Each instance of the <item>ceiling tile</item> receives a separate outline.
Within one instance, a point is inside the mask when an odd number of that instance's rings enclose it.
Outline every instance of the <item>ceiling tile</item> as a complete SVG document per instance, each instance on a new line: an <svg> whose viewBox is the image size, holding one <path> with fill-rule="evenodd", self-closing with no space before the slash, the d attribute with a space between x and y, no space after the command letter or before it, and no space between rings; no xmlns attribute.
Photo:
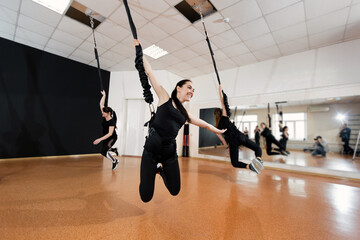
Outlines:
<svg viewBox="0 0 360 240"><path fill-rule="evenodd" d="M230 6L235 4L236 3L240 1L238 0L211 0L211 2L215 7L217 10L221 10L226 8Z"/></svg>
<svg viewBox="0 0 360 240"><path fill-rule="evenodd" d="M64 16L61 20L57 28L74 36L80 38L84 40L88 38L92 33L92 32L91 28L84 24L79 22L72 19L67 16Z"/></svg>
<svg viewBox="0 0 360 240"><path fill-rule="evenodd" d="M255 20L246 24L240 26L234 29L238 34L243 41L256 37L260 36L266 33L270 32L270 30L267 24L264 19L265 18L259 18Z"/></svg>
<svg viewBox="0 0 360 240"><path fill-rule="evenodd" d="M279 30L279 29L305 21L304 6L303 2L299 2L299 3L293 5L285 8L276 12L270 14L266 16L265 17L271 30L274 31Z"/></svg>
<svg viewBox="0 0 360 240"><path fill-rule="evenodd" d="M154 60L155 61L151 61L150 64L152 68L152 69L157 70L162 70L166 69L167 65L160 61Z"/></svg>
<svg viewBox="0 0 360 240"><path fill-rule="evenodd" d="M106 52L100 56L100 59L103 59L104 58L113 62L118 63L124 60L125 58L126 60L126 57L112 51L108 51Z"/></svg>
<svg viewBox="0 0 360 240"><path fill-rule="evenodd" d="M169 4L162 0L150 0L152 1L146 0L135 0L137 1L129 2L129 6L132 11L135 11L144 17L149 20L153 19L163 12L169 8Z"/></svg>
<svg viewBox="0 0 360 240"><path fill-rule="evenodd" d="M264 14L268 14L281 9L289 6L297 2L299 2L299 0L275 0L277 1L271 0L257 0L258 3L261 9Z"/></svg>
<svg viewBox="0 0 360 240"><path fill-rule="evenodd" d="M308 21L307 24L308 31L309 35L311 35L325 31L334 28L342 26L345 26L348 15L348 9L345 9L325 15L322 16Z"/></svg>
<svg viewBox="0 0 360 240"><path fill-rule="evenodd" d="M305 22L298 24L288 27L282 29L277 31L273 32L273 36L275 40L277 43L281 43L296 39L304 37L308 36L307 35L307 30Z"/></svg>
<svg viewBox="0 0 360 240"><path fill-rule="evenodd" d="M197 30L197 29L192 26L190 27L188 27L173 35L173 37L174 37L182 43L186 45L187 46L189 46L200 41L202 41L205 39L204 35Z"/></svg>
<svg viewBox="0 0 360 240"><path fill-rule="evenodd" d="M245 41L246 46L251 50L256 50L261 49L275 45L275 42L271 34L269 33L266 34L260 37L252 39L248 41Z"/></svg>
<svg viewBox="0 0 360 240"><path fill-rule="evenodd" d="M53 27L25 16L21 14L19 16L18 22L18 26L19 26L25 29L30 29L34 32L46 37L50 37L54 31L55 28Z"/></svg>
<svg viewBox="0 0 360 240"><path fill-rule="evenodd" d="M51 49L53 49L63 53L67 55L68 57L75 49L75 48L60 42L53 39L50 39L46 46L47 47Z"/></svg>
<svg viewBox="0 0 360 240"><path fill-rule="evenodd" d="M257 62L257 60L255 56L251 53L246 53L241 55L235 56L231 58L233 61L237 66L241 66Z"/></svg>
<svg viewBox="0 0 360 240"><path fill-rule="evenodd" d="M126 12L125 7L121 6L123 7L118 8L112 15L110 15L109 19L122 26L123 27L124 27L130 31L129 23L128 20ZM149 21L135 11L131 11L131 15L135 25L137 29L141 28L143 26Z"/></svg>
<svg viewBox="0 0 360 240"><path fill-rule="evenodd" d="M350 5L351 1L352 0L325 0L327 1L319 0L304 0L305 4L305 8L306 14L307 19L311 19L315 17L321 16L328 13L345 8Z"/></svg>
<svg viewBox="0 0 360 240"><path fill-rule="evenodd" d="M193 51L199 55L201 55L210 54L208 45L204 38L204 41L201 41L190 46L189 48ZM218 48L213 44L211 44L212 50L216 50Z"/></svg>
<svg viewBox="0 0 360 240"><path fill-rule="evenodd" d="M130 47L131 48L133 48L133 37L134 36L130 35L129 36L122 40L121 42L122 44ZM152 45L153 44L155 43L151 42L150 42L142 38L142 36L138 36L139 39L143 49L144 49Z"/></svg>
<svg viewBox="0 0 360 240"><path fill-rule="evenodd" d="M232 29L218 35L210 37L212 38L209 40L219 48L222 48L242 42L241 41L239 37L235 32L235 31Z"/></svg>
<svg viewBox="0 0 360 240"><path fill-rule="evenodd" d="M218 49L219 50L214 50L214 55L215 61L221 61L229 58L222 50ZM207 60L212 63L212 59L210 54L206 54L208 55L203 55L203 57L207 58L205 59L209 59ZM236 46L231 46L235 49L238 47Z"/></svg>
<svg viewBox="0 0 360 240"><path fill-rule="evenodd" d="M198 56L198 54L187 48L186 48L179 50L171 54L183 61L185 61L189 59L194 58Z"/></svg>
<svg viewBox="0 0 360 240"><path fill-rule="evenodd" d="M96 30L101 33L107 36L112 39L117 40L115 41L120 41L124 39L130 35L131 34L130 31L119 25L110 20L105 20L104 22L100 24L98 28Z"/></svg>
<svg viewBox="0 0 360 240"><path fill-rule="evenodd" d="M174 38L170 36L156 43L156 45L170 53L177 51L177 50L185 48L185 45L184 45L180 42Z"/></svg>
<svg viewBox="0 0 360 240"><path fill-rule="evenodd" d="M168 65L173 65L181 62L182 60L171 54L167 54L169 55L166 55L162 57L161 56L161 61L164 62L168 63Z"/></svg>
<svg viewBox="0 0 360 240"><path fill-rule="evenodd" d="M185 71L187 72L185 73L189 74L189 77L192 78L203 75L203 72L197 68L192 68Z"/></svg>
<svg viewBox="0 0 360 240"><path fill-rule="evenodd" d="M132 61L129 59L125 59L125 60L117 64L116 64L113 66L111 68L112 71L134 71L136 70L134 66L134 61Z"/></svg>
<svg viewBox="0 0 360 240"><path fill-rule="evenodd" d="M20 38L27 41L38 44L39 46L43 46L47 43L48 39L48 38L33 32L29 31L26 29L19 27L17 27L16 30L15 36L18 38Z"/></svg>
<svg viewBox="0 0 360 240"><path fill-rule="evenodd" d="M84 40L81 39L73 36L72 35L67 33L60 30L55 30L51 38L55 40L70 46L75 48L79 46Z"/></svg>
<svg viewBox="0 0 360 240"><path fill-rule="evenodd" d="M62 15L55 12L41 5L36 3L31 0L22 0L22 2L20 12L22 14L32 18L41 22L49 25L55 27L57 26L62 16Z"/></svg>
<svg viewBox="0 0 360 240"><path fill-rule="evenodd" d="M87 64L90 62L86 60L76 56L72 55L67 58L70 59L80 63Z"/></svg>
<svg viewBox="0 0 360 240"><path fill-rule="evenodd" d="M217 62L217 67L219 71L222 71L223 70L237 67L237 64L230 59L228 58Z"/></svg>
<svg viewBox="0 0 360 240"><path fill-rule="evenodd" d="M45 47L44 50L45 51L56 55L59 56L67 58L69 55L67 54L54 49L48 48L50 47Z"/></svg>
<svg viewBox="0 0 360 240"><path fill-rule="evenodd" d="M116 62L103 58L102 57L100 64L101 69L109 68L117 64L116 63ZM91 63L90 61L90 65L98 67L97 66L97 61L94 59Z"/></svg>
<svg viewBox="0 0 360 240"><path fill-rule="evenodd" d="M273 46L258 50L254 51L253 52L253 53L257 59L261 60L265 60L270 59L277 58L281 56L281 54L278 47L276 46L277 45Z"/></svg>
<svg viewBox="0 0 360 240"><path fill-rule="evenodd" d="M360 22L360 4L359 4L352 6L350 10L350 16L349 14L348 24L354 23L356 22Z"/></svg>
<svg viewBox="0 0 360 240"><path fill-rule="evenodd" d="M330 45L341 41L344 35L345 27L341 27L333 29L318 34L312 35L309 36L310 43L310 47L313 48L317 48L323 46Z"/></svg>
<svg viewBox="0 0 360 240"><path fill-rule="evenodd" d="M160 25L159 27L150 22L138 30L140 39L144 39L150 42L155 43L163 39L165 39L168 35L168 34L161 30Z"/></svg>
<svg viewBox="0 0 360 240"><path fill-rule="evenodd" d="M303 38L302 38L291 41L286 42L279 44L278 45L282 54L285 55L292 54L297 52L309 50L308 39L307 37Z"/></svg>
<svg viewBox="0 0 360 240"><path fill-rule="evenodd" d="M94 60L95 58L94 54L92 54L86 51L80 49L76 49L70 56L72 56L83 59L85 61L86 59L87 63L88 63Z"/></svg>
<svg viewBox="0 0 360 240"><path fill-rule="evenodd" d="M163 0L166 2L172 7L176 5L183 0Z"/></svg>
<svg viewBox="0 0 360 240"><path fill-rule="evenodd" d="M89 8L94 11L101 14L102 15L107 18L113 11L122 5L122 1L114 0L99 1L97 0L75 0L78 2Z"/></svg>
<svg viewBox="0 0 360 240"><path fill-rule="evenodd" d="M179 71L185 71L192 68L193 67L189 64L185 62L181 62L179 63L178 63L174 65L172 65L172 68L174 68L178 70Z"/></svg>
<svg viewBox="0 0 360 240"><path fill-rule="evenodd" d="M151 22L155 24L155 25L160 26L162 30L171 35L190 25L190 23L184 16L180 15L178 11L176 9L170 8L162 14L160 15Z"/></svg>
<svg viewBox="0 0 360 240"><path fill-rule="evenodd" d="M26 40L28 39L24 39L16 36L15 38L15 42L23 44L30 47L36 48L40 50L42 50L44 46L44 45L36 43L37 42Z"/></svg>
<svg viewBox="0 0 360 240"><path fill-rule="evenodd" d="M249 50L245 45L244 43L238 43L225 48L222 48L221 51L228 57L235 57L233 56L244 54L249 52Z"/></svg>
<svg viewBox="0 0 360 240"><path fill-rule="evenodd" d="M0 6L0 20L8 23L16 25L18 16L18 13L15 11L14 11L2 6Z"/></svg>
<svg viewBox="0 0 360 240"><path fill-rule="evenodd" d="M194 67L197 67L209 64L211 64L207 59L201 56L197 57L187 60L187 63Z"/></svg>
<svg viewBox="0 0 360 240"><path fill-rule="evenodd" d="M1 31L0 29L0 37L6 39L13 41L14 39L14 34L10 34L2 32Z"/></svg>
<svg viewBox="0 0 360 240"><path fill-rule="evenodd" d="M220 11L220 12L222 16L230 18L230 22L229 23L232 27L236 27L247 22L249 22L262 16L262 13L255 0L243 0L234 5L231 6L225 9Z"/></svg>
<svg viewBox="0 0 360 240"><path fill-rule="evenodd" d="M18 0L0 0L0 5L15 11L17 12L19 10L20 2L22 1Z"/></svg>
<svg viewBox="0 0 360 240"><path fill-rule="evenodd" d="M16 27L15 25L2 21L0 21L0 32L10 35L14 36Z"/></svg>
<svg viewBox="0 0 360 240"><path fill-rule="evenodd" d="M222 21L223 17L219 14L221 13L216 12L216 13L204 18L204 20L207 32L208 32L209 37L219 34L228 30L231 28L229 24ZM200 32L204 32L204 30L203 25L201 21L198 21L193 24Z"/></svg>
<svg viewBox="0 0 360 240"><path fill-rule="evenodd" d="M117 42L114 40L100 33L95 31L95 34L96 42L99 53L100 54L113 47ZM88 37L87 42L93 43L93 37L92 35Z"/></svg>
<svg viewBox="0 0 360 240"><path fill-rule="evenodd" d="M355 24L351 24L347 25L346 31L345 34L345 39L347 40L351 40L355 39L360 38L360 24L358 23L353 23Z"/></svg>
<svg viewBox="0 0 360 240"><path fill-rule="evenodd" d="M110 49L110 50L115 52L121 55L126 57L130 57L130 56L135 58L135 49L127 46L121 43L117 43L115 46Z"/></svg>
<svg viewBox="0 0 360 240"><path fill-rule="evenodd" d="M90 42L85 41L77 48L80 49L94 55L94 44Z"/></svg>

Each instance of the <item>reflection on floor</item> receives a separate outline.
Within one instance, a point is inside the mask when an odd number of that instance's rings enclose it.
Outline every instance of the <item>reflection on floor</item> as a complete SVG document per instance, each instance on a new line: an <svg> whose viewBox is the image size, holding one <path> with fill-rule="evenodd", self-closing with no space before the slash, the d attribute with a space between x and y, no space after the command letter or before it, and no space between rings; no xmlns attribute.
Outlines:
<svg viewBox="0 0 360 240"><path fill-rule="evenodd" d="M79 157L61 157L44 160L33 160L0 162L0 235L2 240L33 239L137 239L282 239L357 239L360 235L360 183L270 170L264 170L259 176L249 170L233 168L230 163L186 158L179 160L181 169L182 187L179 195L174 197L169 194L159 176L156 177L156 187L153 200L148 203L141 202L138 192L140 157L121 157L118 169L111 171L111 163L99 155Z"/></svg>
<svg viewBox="0 0 360 240"><path fill-rule="evenodd" d="M311 156L311 152L307 152L296 150L288 150L292 153L288 156L283 156L279 155L273 156L268 156L265 149L261 149L263 150L263 160L266 161L279 163L283 163L300 166L306 166L317 167L334 170L338 170L360 172L360 162L359 157L352 161L352 155L344 155L337 153L328 153L326 157L316 156L317 157ZM229 156L228 150L223 147L218 147L216 148L205 148L199 149L199 153L202 154L220 156ZM255 157L254 152L247 148L239 149L239 159L252 159Z"/></svg>

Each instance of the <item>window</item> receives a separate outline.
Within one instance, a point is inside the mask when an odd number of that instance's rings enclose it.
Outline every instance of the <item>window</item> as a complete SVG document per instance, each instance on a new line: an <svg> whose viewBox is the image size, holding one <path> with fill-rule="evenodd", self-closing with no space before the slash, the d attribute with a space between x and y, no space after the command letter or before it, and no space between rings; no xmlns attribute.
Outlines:
<svg viewBox="0 0 360 240"><path fill-rule="evenodd" d="M283 126L288 126L289 140L296 140L301 141L306 139L306 113L284 113L283 116ZM281 135L279 127L279 115L274 113L273 118L273 125L272 129L275 137L280 140L280 135Z"/></svg>
<svg viewBox="0 0 360 240"><path fill-rule="evenodd" d="M245 128L247 128L249 135L250 138L254 138L254 132L255 128L258 124L257 119L257 115L237 115L235 118L235 126L242 132L244 132Z"/></svg>

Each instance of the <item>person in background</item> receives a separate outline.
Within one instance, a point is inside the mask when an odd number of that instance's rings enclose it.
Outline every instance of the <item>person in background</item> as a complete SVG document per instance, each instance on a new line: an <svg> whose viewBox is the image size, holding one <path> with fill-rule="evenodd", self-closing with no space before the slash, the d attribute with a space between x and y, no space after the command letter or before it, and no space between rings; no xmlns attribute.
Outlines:
<svg viewBox="0 0 360 240"><path fill-rule="evenodd" d="M245 135L245 138L246 136L249 140L249 134L248 136L249 132L247 128L246 126L243 134Z"/></svg>
<svg viewBox="0 0 360 240"><path fill-rule="evenodd" d="M260 130L258 126L257 125L254 131L255 137L255 141L256 145L260 146Z"/></svg>
<svg viewBox="0 0 360 240"><path fill-rule="evenodd" d="M343 154L352 154L354 151L349 145L351 130L347 125L345 122L342 127L342 129L339 134L339 136L341 139L343 143Z"/></svg>
<svg viewBox="0 0 360 240"><path fill-rule="evenodd" d="M327 152L329 152L329 150L328 143L320 136L318 136L314 138L315 144L314 142L314 146L315 150L312 152L312 156L321 155L324 157L325 157Z"/></svg>

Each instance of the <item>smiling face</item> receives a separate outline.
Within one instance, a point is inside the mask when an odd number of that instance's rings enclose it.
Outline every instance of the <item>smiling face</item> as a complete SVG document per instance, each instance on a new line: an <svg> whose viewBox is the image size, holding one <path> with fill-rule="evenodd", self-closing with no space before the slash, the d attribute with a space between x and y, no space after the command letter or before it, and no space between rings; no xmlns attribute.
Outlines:
<svg viewBox="0 0 360 240"><path fill-rule="evenodd" d="M190 101L193 96L194 90L193 86L191 81L186 81L181 87L179 86L176 87L177 91L177 97L181 103L185 102L186 101Z"/></svg>

